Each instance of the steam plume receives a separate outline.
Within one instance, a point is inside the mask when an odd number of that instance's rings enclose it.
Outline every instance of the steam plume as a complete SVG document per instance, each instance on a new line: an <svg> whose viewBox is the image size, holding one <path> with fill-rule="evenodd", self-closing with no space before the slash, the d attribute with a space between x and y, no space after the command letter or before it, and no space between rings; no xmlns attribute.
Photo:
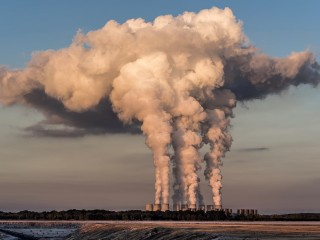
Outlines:
<svg viewBox="0 0 320 240"><path fill-rule="evenodd" d="M4 67L0 68L0 100L3 105L22 104L39 109L48 119L30 130L45 134L44 125L63 125L80 129L82 134L91 133L120 132L136 132L137 125L146 137L146 144L152 150L155 169L155 203L169 203L169 185L170 157L173 161L175 178L173 201L194 204L202 199L197 172L201 168L202 159L198 150L205 143L210 144L210 151L203 157L206 163L205 174L212 188L213 200L216 205L221 205L221 161L231 146L232 138L228 132L229 120L236 102L263 98L267 95L279 93L291 85L309 84L315 86L319 83L319 66L313 54L308 50L292 54L285 58L272 58L262 53L252 46L242 31L242 23L236 20L230 8L221 9L213 8L195 13L187 12L176 17L169 15L157 17L153 22L146 22L142 19L132 19L122 24L110 21L101 29L84 34L79 32L69 47L55 51L49 50L35 53L25 69L11 70ZM174 156L169 156L171 145L174 150ZM72 132L71 136L80 136Z"/></svg>

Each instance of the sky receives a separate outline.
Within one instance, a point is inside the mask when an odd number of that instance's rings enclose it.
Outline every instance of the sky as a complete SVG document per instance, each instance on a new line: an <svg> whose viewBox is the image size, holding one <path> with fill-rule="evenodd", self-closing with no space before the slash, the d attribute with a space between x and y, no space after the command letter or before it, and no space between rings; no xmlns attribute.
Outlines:
<svg viewBox="0 0 320 240"><path fill-rule="evenodd" d="M154 173L151 152L145 145L143 136L124 134L109 134L76 138L54 138L34 136L23 130L41 120L43 116L35 110L19 106L5 107L0 108L0 211L68 209L94 209L99 208L116 210L125 209L143 209L145 204L154 200ZM154 1L142 0L74 1L32 1L2 0L0 11L0 64L13 68L22 68L30 59L33 52L48 49L60 49L68 46L78 30L86 32L100 28L108 21L113 19L121 23L131 18L143 18L149 21L160 15L170 14L177 15L187 11L197 11L215 6L222 8L230 7L237 18L243 22L244 31L253 44L267 54L276 57L283 57L294 51L301 51L308 48L318 54L320 41L320 32L318 32L320 1L256 1L170 0ZM280 95L269 96L265 99L237 104L231 130L234 141L231 150L223 160L223 206L230 208L256 208L265 213L282 212L319 212L320 186L319 170L320 112L318 105L320 98L319 88L303 87L291 88ZM211 204L209 184L202 178L201 187L207 204Z"/></svg>

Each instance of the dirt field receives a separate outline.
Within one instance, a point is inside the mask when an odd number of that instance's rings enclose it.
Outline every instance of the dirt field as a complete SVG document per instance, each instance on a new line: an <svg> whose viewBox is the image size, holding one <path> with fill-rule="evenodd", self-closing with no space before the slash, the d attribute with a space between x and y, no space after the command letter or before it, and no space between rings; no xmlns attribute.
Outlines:
<svg viewBox="0 0 320 240"><path fill-rule="evenodd" d="M276 239L280 240L289 239L296 240L300 239L315 240L320 240L320 222L168 222L150 222L146 221L142 222L108 221L85 221L81 222L59 221L61 222L47 221L32 222L26 221L13 221L9 222L0 222L0 226L5 227L13 231L22 232L30 236L31 232L36 239L41 239L39 232L48 239L83 240L107 239L126 240L158 240L187 240L192 239L207 240L211 239L224 240L257 239L267 240L268 239ZM57 223L63 233L70 229L78 229L69 237L55 236L57 231L52 231L57 228Z"/></svg>
<svg viewBox="0 0 320 240"><path fill-rule="evenodd" d="M192 239L218 239L222 240L251 239L301 239L320 240L320 222L308 223L297 223L279 222L257 223L235 222L204 223L200 222L193 223L187 222L164 222L160 223L148 222L127 222L123 223L119 222L107 222L109 223L91 224L84 224L80 229L79 233L69 239L124 239L128 240L133 239L179 239L183 240Z"/></svg>

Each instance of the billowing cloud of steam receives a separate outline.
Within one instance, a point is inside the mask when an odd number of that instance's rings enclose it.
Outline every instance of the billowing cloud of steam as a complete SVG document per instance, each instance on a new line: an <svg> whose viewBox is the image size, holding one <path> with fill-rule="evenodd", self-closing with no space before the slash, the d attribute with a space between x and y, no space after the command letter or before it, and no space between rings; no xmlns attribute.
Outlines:
<svg viewBox="0 0 320 240"><path fill-rule="evenodd" d="M237 100L241 101L262 98L269 94L278 93L291 85L308 84L316 86L319 82L319 66L310 50L293 54L285 58L272 58L262 53L250 44L243 32L241 22L237 21L229 7L224 10L213 8L196 13L187 12L177 17L168 15L158 17L152 22L146 22L142 19L132 19L122 24L111 20L101 29L84 34L78 33L70 47L55 51L49 50L35 53L25 69L19 70L11 70L4 67L0 68L0 100L3 105L22 104L34 107L44 113L48 119L30 130L42 135L48 132L53 136L52 131L46 131L44 126L60 124L82 130L79 134L107 132L137 132L137 126L146 137L146 144L152 150L155 169L155 203L169 203L169 175L171 158L174 175L173 202L187 202L194 204L202 201L197 172L205 160L206 166L204 173L211 186L215 205L221 205L221 160L232 144L232 136L228 133L229 121ZM202 158L198 152L205 142L210 145L210 151ZM175 154L171 157L169 150L172 145ZM70 136L78 136L79 133L70 132Z"/></svg>

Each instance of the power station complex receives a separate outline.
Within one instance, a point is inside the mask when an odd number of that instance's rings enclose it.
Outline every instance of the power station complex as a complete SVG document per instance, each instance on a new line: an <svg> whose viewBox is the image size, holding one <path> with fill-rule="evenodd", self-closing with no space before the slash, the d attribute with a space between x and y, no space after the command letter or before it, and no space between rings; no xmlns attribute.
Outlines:
<svg viewBox="0 0 320 240"><path fill-rule="evenodd" d="M187 204L173 204L172 212L173 211L206 211L204 212L211 211L222 211L226 213L227 215L231 215L233 213L232 209L226 208L222 208L221 204L217 206L211 205L200 205L198 206L194 204L189 205ZM170 211L170 207L169 204L146 204L145 210L149 212L154 211L161 211L165 212L166 211ZM258 210L256 209L238 209L236 213L238 215L247 215L245 216L254 215L258 215Z"/></svg>

